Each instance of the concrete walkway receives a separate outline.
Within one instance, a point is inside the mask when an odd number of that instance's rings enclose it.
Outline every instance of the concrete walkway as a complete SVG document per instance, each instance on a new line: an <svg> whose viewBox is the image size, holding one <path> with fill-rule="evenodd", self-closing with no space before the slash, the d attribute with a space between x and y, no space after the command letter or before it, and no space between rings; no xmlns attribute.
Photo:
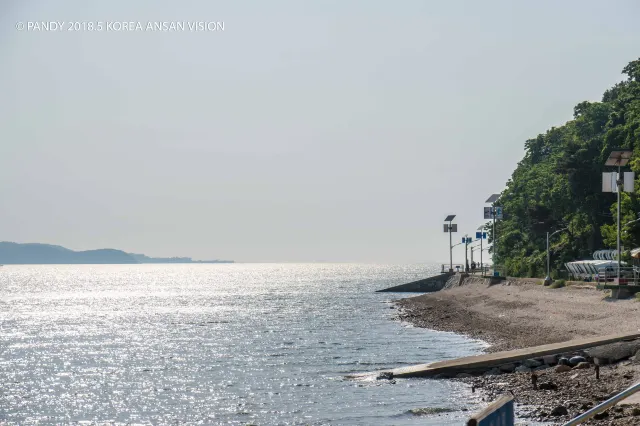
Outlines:
<svg viewBox="0 0 640 426"><path fill-rule="evenodd" d="M488 369L509 363L549 355L570 352L625 340L634 340L640 338L640 330L639 332L595 337L572 340L564 342L544 345L520 349L466 357L456 359L375 372L365 373L347 376L349 378L362 378L388 371L398 378L435 376L439 374L454 375L466 371L477 369Z"/></svg>

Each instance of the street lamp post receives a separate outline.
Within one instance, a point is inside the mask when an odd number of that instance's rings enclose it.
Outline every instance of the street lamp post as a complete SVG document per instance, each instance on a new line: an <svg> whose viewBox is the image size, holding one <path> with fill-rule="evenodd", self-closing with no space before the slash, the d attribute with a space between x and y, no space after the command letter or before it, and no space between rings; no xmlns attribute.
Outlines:
<svg viewBox="0 0 640 426"><path fill-rule="evenodd" d="M452 234L453 232L457 232L457 224L452 224L452 220L454 219L456 215L449 215L445 218L445 222L449 222L450 223L444 225L444 231L449 233L450 238L450 242L449 246L450 250L450 267L449 272L453 274L452 252L453 245L452 244Z"/></svg>
<svg viewBox="0 0 640 426"><path fill-rule="evenodd" d="M484 232L485 225L481 225L477 230L480 231L480 257L481 275L485 274L484 273L483 264L483 254L482 256L483 248L483 240L486 236Z"/></svg>
<svg viewBox="0 0 640 426"><path fill-rule="evenodd" d="M495 229L496 219L497 214L496 213L496 206L495 202L497 201L501 194L492 194L485 202L492 205L491 210L491 216L493 220L493 228L492 232L493 242L492 240L493 246L492 260L493 266L493 274L495 277L496 271L495 259L496 247L496 233Z"/></svg>
<svg viewBox="0 0 640 426"><path fill-rule="evenodd" d="M633 172L625 172L624 179L621 179L621 167L626 166L631 158L633 152L629 148L612 151L605 163L605 166L617 167L618 171L610 173L603 173L603 192L617 192L617 258L618 262L617 275L617 284L620 285L621 265L621 225L620 221L621 199L620 193L624 190L626 192L633 192L634 175Z"/></svg>

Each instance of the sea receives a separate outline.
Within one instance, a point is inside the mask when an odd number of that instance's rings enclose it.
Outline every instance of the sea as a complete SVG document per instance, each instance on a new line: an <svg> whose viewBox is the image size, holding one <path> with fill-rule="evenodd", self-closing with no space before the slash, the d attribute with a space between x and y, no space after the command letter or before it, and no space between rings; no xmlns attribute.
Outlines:
<svg viewBox="0 0 640 426"><path fill-rule="evenodd" d="M420 279L439 272L440 265L306 264L240 264L92 265L2 266L0 272L0 423L11 425L95 424L136 425L460 425L485 402L462 383L433 379L352 380L347 375L479 354L486 344L457 335L413 327L395 319L394 299L412 296L406 293L375 293L380 289Z"/></svg>

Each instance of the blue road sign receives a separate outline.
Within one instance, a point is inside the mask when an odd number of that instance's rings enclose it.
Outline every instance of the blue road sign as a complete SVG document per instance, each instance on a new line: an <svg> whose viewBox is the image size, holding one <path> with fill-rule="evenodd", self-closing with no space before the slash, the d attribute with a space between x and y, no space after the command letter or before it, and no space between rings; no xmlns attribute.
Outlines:
<svg viewBox="0 0 640 426"><path fill-rule="evenodd" d="M487 233L485 232L483 232L482 237L484 239L488 238L487 237Z"/></svg>
<svg viewBox="0 0 640 426"><path fill-rule="evenodd" d="M468 237L466 242L469 243L471 243L472 242L472 238L470 237Z"/></svg>
<svg viewBox="0 0 640 426"><path fill-rule="evenodd" d="M463 236L462 241L463 244L464 242L465 244L466 240Z"/></svg>
<svg viewBox="0 0 640 426"><path fill-rule="evenodd" d="M482 237L482 232L476 232L476 237L474 238L478 239L481 239Z"/></svg>

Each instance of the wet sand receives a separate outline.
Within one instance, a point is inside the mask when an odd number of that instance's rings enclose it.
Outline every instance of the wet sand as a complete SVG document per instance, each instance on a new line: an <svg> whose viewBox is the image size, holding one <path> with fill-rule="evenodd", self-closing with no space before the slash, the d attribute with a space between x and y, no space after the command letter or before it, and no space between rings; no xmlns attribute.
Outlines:
<svg viewBox="0 0 640 426"><path fill-rule="evenodd" d="M512 279L489 287L485 280L470 278L462 286L397 301L399 308L398 318L418 326L443 331L450 331L481 339L491 344L487 351L493 352L559 342L585 337L636 331L640 329L640 303L634 300L609 300L605 293L585 284L553 289L539 285L539 280L526 280ZM488 402L503 392L512 392L515 396L519 414L538 421L563 422L604 400L611 394L624 389L640 379L640 364L628 359L600 368L600 380L596 380L594 368L584 370L559 373L552 367L536 373L539 383L553 383L554 390L533 390L530 373L515 373L461 379L483 392ZM612 425L640 425L640 405L610 409L603 418L585 424ZM566 408L567 414L552 416L553 409L560 406Z"/></svg>

